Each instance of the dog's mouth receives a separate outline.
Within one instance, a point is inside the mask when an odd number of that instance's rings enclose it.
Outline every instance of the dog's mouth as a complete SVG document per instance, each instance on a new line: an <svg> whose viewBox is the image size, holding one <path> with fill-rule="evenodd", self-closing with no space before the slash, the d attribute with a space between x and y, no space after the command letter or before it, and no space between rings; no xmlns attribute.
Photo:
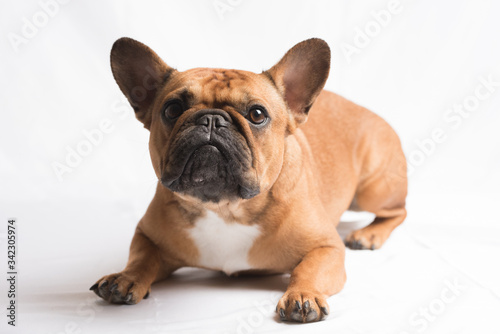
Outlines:
<svg viewBox="0 0 500 334"><path fill-rule="evenodd" d="M162 176L161 183L171 191L192 196L205 201L218 202L223 199L241 198L248 199L257 195L260 191L257 181L248 178L248 151L248 147L244 150L232 141L228 140L223 141L219 140L195 140L198 136L190 134L191 140L181 139L179 145L172 150ZM181 144L189 141L188 145Z"/></svg>
<svg viewBox="0 0 500 334"><path fill-rule="evenodd" d="M217 182L221 180L230 178L232 175L227 170L227 160L220 150L216 146L209 144L196 148L187 161L187 162L179 179L179 182L186 186L191 185L194 187L201 187L207 184Z"/></svg>

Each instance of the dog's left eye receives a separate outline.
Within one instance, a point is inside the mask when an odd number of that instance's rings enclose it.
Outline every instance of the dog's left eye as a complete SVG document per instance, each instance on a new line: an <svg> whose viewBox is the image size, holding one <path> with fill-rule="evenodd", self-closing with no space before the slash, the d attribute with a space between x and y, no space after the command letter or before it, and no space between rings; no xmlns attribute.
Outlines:
<svg viewBox="0 0 500 334"><path fill-rule="evenodd" d="M256 107L250 110L248 114L248 118L252 123L257 124L257 125L262 124L266 121L267 117L266 113L260 108Z"/></svg>
<svg viewBox="0 0 500 334"><path fill-rule="evenodd" d="M170 102L166 107L164 111L166 117L170 119L175 119L177 118L183 113L184 109L181 103L179 102Z"/></svg>

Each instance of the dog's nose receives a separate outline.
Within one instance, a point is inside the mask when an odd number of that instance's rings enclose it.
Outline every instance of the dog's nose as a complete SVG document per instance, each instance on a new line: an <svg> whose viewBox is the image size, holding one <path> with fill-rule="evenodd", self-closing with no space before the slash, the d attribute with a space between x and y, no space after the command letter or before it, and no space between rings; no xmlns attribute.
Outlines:
<svg viewBox="0 0 500 334"><path fill-rule="evenodd" d="M206 114L202 116L196 121L197 126L198 125L203 125L207 127L208 128L213 128L226 127L230 124L223 116L216 114Z"/></svg>

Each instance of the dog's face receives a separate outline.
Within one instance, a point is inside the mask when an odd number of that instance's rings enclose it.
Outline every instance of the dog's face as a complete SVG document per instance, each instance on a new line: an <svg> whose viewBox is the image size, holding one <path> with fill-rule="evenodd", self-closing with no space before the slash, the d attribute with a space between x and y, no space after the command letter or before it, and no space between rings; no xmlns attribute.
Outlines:
<svg viewBox="0 0 500 334"><path fill-rule="evenodd" d="M195 198L202 201L212 201L249 199L271 188L282 168L286 137L294 132L297 126L305 121L310 107L323 87L328 75L330 60L330 52L326 43L318 39L311 39L298 44L293 48L271 69L259 74L245 71L199 68L180 72L169 67L148 47L132 39L122 38L115 42L111 54L111 61L114 77L136 112L137 117L151 133L150 142L150 152L155 172L163 185L181 196Z"/></svg>
<svg viewBox="0 0 500 334"><path fill-rule="evenodd" d="M272 83L253 73L231 70L203 69L195 69L184 72L175 72L160 90L154 109L160 111L152 115L150 149L157 172L163 184L172 191L196 197L204 201L216 202L222 199L242 198L247 200L260 192L261 187L265 188L280 167L283 147L284 134L287 122L286 109L275 90L270 90ZM268 145L275 140L275 145Z"/></svg>

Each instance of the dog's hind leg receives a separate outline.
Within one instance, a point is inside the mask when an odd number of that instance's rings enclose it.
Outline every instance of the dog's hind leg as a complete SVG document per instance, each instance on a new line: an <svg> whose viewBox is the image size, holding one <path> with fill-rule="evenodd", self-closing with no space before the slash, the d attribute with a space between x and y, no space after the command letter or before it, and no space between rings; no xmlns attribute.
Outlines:
<svg viewBox="0 0 500 334"><path fill-rule="evenodd" d="M403 222L406 216L406 208L395 208L397 209L385 210L376 214L376 218L370 225L352 232L345 238L345 245L352 249L370 249L372 250L380 248L388 238L394 229Z"/></svg>
<svg viewBox="0 0 500 334"><path fill-rule="evenodd" d="M377 216L371 224L361 229L352 232L345 238L345 245L352 249L377 249L381 247L390 235L394 229L402 223L406 217L405 201L407 193L406 163L401 153L399 160L394 159L388 163L382 171L374 174L359 185L353 202L357 207L357 209L374 213Z"/></svg>

